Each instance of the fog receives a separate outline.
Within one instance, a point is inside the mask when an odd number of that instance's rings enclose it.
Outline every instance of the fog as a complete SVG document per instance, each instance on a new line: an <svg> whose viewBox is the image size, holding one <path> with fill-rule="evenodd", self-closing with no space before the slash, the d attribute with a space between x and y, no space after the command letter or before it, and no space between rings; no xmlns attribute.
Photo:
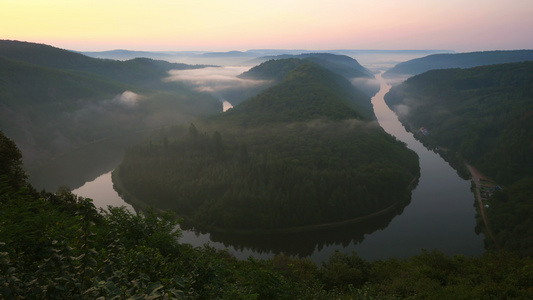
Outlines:
<svg viewBox="0 0 533 300"><path fill-rule="evenodd" d="M137 105L138 103L143 97L131 91L126 91L121 94L116 96L113 100L113 102L125 105L126 106L132 107Z"/></svg>
<svg viewBox="0 0 533 300"><path fill-rule="evenodd" d="M197 91L203 92L214 93L222 92L231 89L245 89L268 83L268 81L262 80L241 79L237 77L239 75L248 70L249 70L249 67L237 66L227 66L223 67L209 67L201 69L185 70L172 70L168 72L170 76L164 79L166 81L177 81L186 82L193 85Z"/></svg>
<svg viewBox="0 0 533 300"><path fill-rule="evenodd" d="M233 106L238 104L247 99L255 95L271 84L271 81L265 80L242 79L237 76L250 69L250 67L242 66L224 66L222 67L209 67L200 69L186 70L173 70L169 71L169 76L163 80L169 82L173 81L186 83L193 86L195 90L211 94L216 97L222 102L226 101ZM230 107L226 104L224 111Z"/></svg>
<svg viewBox="0 0 533 300"><path fill-rule="evenodd" d="M379 91L380 85L379 81L377 79L373 78L359 77L361 78L354 78L350 79L350 82L357 88L367 95L371 97L373 96Z"/></svg>
<svg viewBox="0 0 533 300"><path fill-rule="evenodd" d="M409 106L402 104L398 104L393 107L394 112L397 114L400 119L406 118L408 115L410 110Z"/></svg>

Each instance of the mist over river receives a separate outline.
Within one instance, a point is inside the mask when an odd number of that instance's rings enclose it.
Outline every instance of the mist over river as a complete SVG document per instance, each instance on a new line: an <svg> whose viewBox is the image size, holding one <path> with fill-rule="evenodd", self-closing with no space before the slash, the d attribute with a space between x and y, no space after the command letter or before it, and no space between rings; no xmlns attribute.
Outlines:
<svg viewBox="0 0 533 300"><path fill-rule="evenodd" d="M336 228L296 234L252 236L237 236L200 233L185 229L181 242L201 246L207 243L218 249L226 249L240 259L245 259L251 255L257 258L268 258L279 252L304 257L308 257L317 262L325 261L336 249L345 252L355 251L363 258L368 260L385 259L390 257L405 258L418 254L424 249L430 250L437 249L447 254L475 255L484 252L482 236L475 233L475 218L474 195L470 188L470 181L461 179L454 170L437 154L427 149L402 127L396 116L385 104L383 97L390 90L390 86L378 75L377 77L381 84L381 89L372 99L374 110L380 124L386 131L402 141L420 157L421 176L418 184L412 192L412 198L409 205L368 221ZM111 178L111 172L107 172L72 192L81 196L92 198L96 206L104 208L108 205L118 206L124 205L133 210L131 206L123 201L114 190Z"/></svg>

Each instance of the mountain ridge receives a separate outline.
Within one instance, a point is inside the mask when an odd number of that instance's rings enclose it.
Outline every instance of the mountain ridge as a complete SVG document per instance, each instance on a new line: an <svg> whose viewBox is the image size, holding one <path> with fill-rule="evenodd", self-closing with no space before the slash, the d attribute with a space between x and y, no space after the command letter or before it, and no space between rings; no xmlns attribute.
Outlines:
<svg viewBox="0 0 533 300"><path fill-rule="evenodd" d="M434 54L400 63L395 66L383 74L383 78L391 78L397 76L410 76L420 74L429 70L436 69L461 68L469 68L479 66L507 63L527 61L533 60L533 50L497 50L495 51L485 51L449 54Z"/></svg>
<svg viewBox="0 0 533 300"><path fill-rule="evenodd" d="M6 40L0 40L0 56L9 59L22 61L36 65L55 69L68 70L72 70L94 74L101 76L107 77L113 80L128 84L139 85L162 88L166 85L161 83L161 79L168 76L168 71L174 69L194 69L206 67L206 65L190 65L179 63L171 63L166 61L147 58L136 58L125 61L93 58L79 53L43 44Z"/></svg>

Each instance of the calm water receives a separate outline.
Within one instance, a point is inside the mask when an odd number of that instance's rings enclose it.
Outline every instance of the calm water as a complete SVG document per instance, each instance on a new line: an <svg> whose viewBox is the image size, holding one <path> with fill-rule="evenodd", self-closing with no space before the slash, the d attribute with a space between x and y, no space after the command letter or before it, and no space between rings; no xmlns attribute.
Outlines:
<svg viewBox="0 0 533 300"><path fill-rule="evenodd" d="M463 180L457 174L439 155L427 149L402 127L396 116L385 104L383 97L391 87L378 77L381 83L381 90L372 100L379 123L387 132L395 136L418 154L420 158L421 175L419 183L413 191L410 204L404 208L371 221L333 229L299 234L250 237L223 235L213 235L186 230L180 242L200 246L208 243L217 249L227 249L237 257L243 259L251 255L257 258L268 258L279 252L310 258L317 262L324 261L336 250L347 252L355 251L366 260L385 259L391 257L404 258L420 253L422 249L432 250L438 249L448 254L474 255L484 252L482 236L475 233L475 219L474 196L470 189L470 181ZM122 200L113 189L109 172L73 191L77 195L93 198L96 206L101 207L125 205L132 210L134 209Z"/></svg>

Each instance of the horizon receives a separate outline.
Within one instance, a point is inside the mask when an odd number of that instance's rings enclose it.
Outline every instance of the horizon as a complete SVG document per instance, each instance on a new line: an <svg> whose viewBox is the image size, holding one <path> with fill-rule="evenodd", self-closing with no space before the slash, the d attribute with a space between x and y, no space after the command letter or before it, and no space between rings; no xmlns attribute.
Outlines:
<svg viewBox="0 0 533 300"><path fill-rule="evenodd" d="M7 0L0 14L1 38L47 44L60 48L83 52L95 52L117 50L144 51L195 51L216 52L243 51L255 49L275 49L323 51L327 49L382 50L439 50L443 49L461 52L504 50L533 49L533 39L529 31L533 26L533 2L529 0L518 0L502 1L497 0L441 1L409 0L402 1L378 0L372 2L337 0L326 3L316 0L272 0L267 2L259 0L232 0L223 2L205 0L189 1L156 0L148 4L137 0L128 1L42 0Z"/></svg>

